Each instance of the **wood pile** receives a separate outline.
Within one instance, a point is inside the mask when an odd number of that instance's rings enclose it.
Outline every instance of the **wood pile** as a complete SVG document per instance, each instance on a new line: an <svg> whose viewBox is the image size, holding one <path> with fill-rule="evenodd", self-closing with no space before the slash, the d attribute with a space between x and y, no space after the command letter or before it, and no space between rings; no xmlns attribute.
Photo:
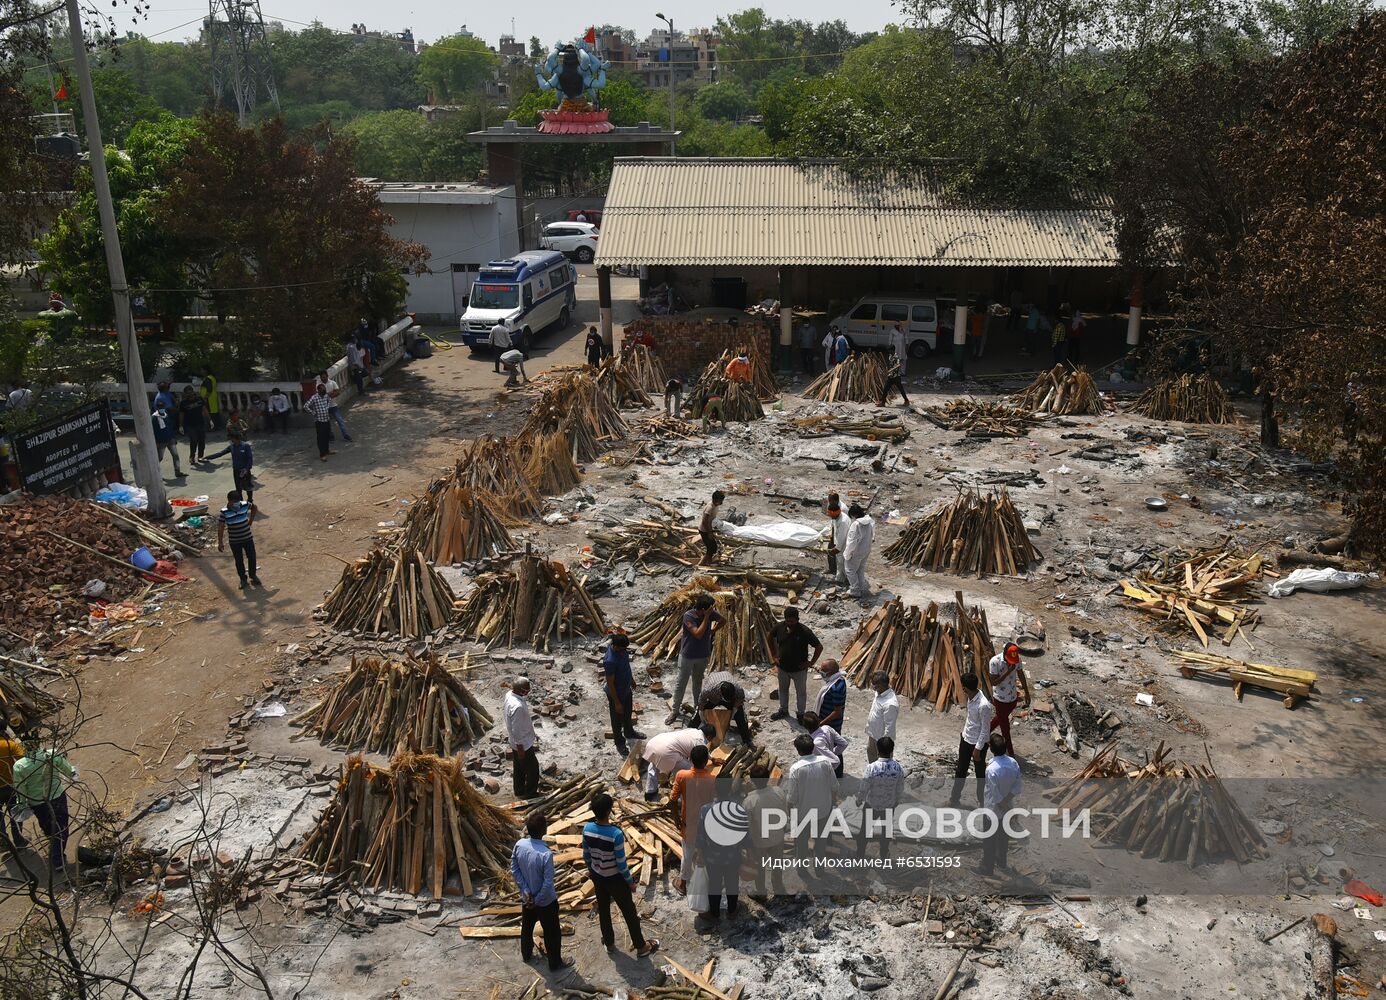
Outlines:
<svg viewBox="0 0 1386 1000"><path fill-rule="evenodd" d="M337 585L324 602L323 609L327 622L339 629L398 635L404 639L418 638L448 624L453 618L453 596L445 581L429 564L421 550L407 547L373 549L368 555L346 566Z"/></svg>
<svg viewBox="0 0 1386 1000"><path fill-rule="evenodd" d="M492 717L461 681L448 672L445 662L435 657L417 658L407 655L401 661L370 657L353 658L350 668L318 703L292 720L325 745L389 755L403 750L451 756L479 739L494 725Z"/></svg>
<svg viewBox="0 0 1386 1000"><path fill-rule="evenodd" d="M798 428L801 436L820 437L835 433L863 438L869 441L885 441L897 444L907 439L910 433L900 416L894 414L882 416L840 417L824 414L794 419L791 423Z"/></svg>
<svg viewBox="0 0 1386 1000"><path fill-rule="evenodd" d="M1205 374L1185 374L1176 378L1163 381L1147 389L1131 407L1131 412L1159 420L1215 424L1233 423L1235 419L1235 413L1224 390L1215 378Z"/></svg>
<svg viewBox="0 0 1386 1000"><path fill-rule="evenodd" d="M105 600L119 600L143 584L136 569L128 562L130 554L143 543L124 534L98 504L63 496L25 497L0 507L0 624L31 641L69 621L86 621L88 601L80 591L93 578L106 581Z"/></svg>
<svg viewBox="0 0 1386 1000"><path fill-rule="evenodd" d="M1004 490L984 496L975 490L965 490L953 501L910 523L894 543L883 551L884 558L891 562L930 570L983 575L1018 575L1042 557L1030 540L1021 516Z"/></svg>
<svg viewBox="0 0 1386 1000"><path fill-rule="evenodd" d="M1177 668L1185 678L1198 677L1231 681L1236 700L1243 700L1244 688L1249 687L1272 691L1282 696L1284 708L1293 709L1300 701L1310 697L1318 678L1317 672L1238 660L1230 657L1199 651L1177 650L1173 654L1185 662Z"/></svg>
<svg viewBox="0 0 1386 1000"><path fill-rule="evenodd" d="M598 387L618 409L635 408L648 408L654 406L650 394L641 383L635 372L622 365L618 358L612 357L604 360L598 369L595 378Z"/></svg>
<svg viewBox="0 0 1386 1000"><path fill-rule="evenodd" d="M697 423L665 415L659 415L646 418L634 426L638 433L661 440L686 440L701 436L701 429Z"/></svg>
<svg viewBox="0 0 1386 1000"><path fill-rule="evenodd" d="M531 439L530 449L524 460L524 474L526 479L534 484L537 490L545 495L560 496L570 491L581 482L581 473L572 455L567 437L560 429Z"/></svg>
<svg viewBox="0 0 1386 1000"><path fill-rule="evenodd" d="M628 561L644 567L649 559L688 566L697 566L705 553L696 527L677 524L672 519L665 521L640 520L609 528L591 530L588 534L593 543L594 554L609 565L618 561Z"/></svg>
<svg viewBox="0 0 1386 1000"><path fill-rule="evenodd" d="M12 663L6 661L0 668L0 723L6 724L16 733L21 735L34 730L47 718L58 712L62 703L55 697L20 674Z"/></svg>
<svg viewBox="0 0 1386 1000"><path fill-rule="evenodd" d="M645 393L651 396L663 393L669 378L663 364L658 355L643 344L629 343L623 346L617 358L617 364Z"/></svg>
<svg viewBox="0 0 1386 1000"><path fill-rule="evenodd" d="M448 887L459 884L464 895L472 895L472 873L488 877L508 870L511 847L519 832L511 811L495 806L465 778L460 759L401 752L391 759L389 769L371 766L359 753L344 761L335 796L300 850L300 856L317 864L325 873L344 876L354 884L415 894L425 892L440 900Z"/></svg>
<svg viewBox="0 0 1386 1000"><path fill-rule="evenodd" d="M884 394L886 382L892 363L891 356L883 353L867 351L853 353L844 361L832 367L813 381L803 392L804 398L826 402L877 402Z"/></svg>
<svg viewBox="0 0 1386 1000"><path fill-rule="evenodd" d="M568 916L591 910L595 905L595 890L582 857L582 827L592 819L589 803L593 794L605 789L605 781L578 776L541 799L533 799L520 805L526 814L542 810L550 821L546 838L554 851L555 883L561 915ZM654 880L677 870L682 858L682 835L676 820L666 805L652 805L616 796L610 822L623 829L628 868L638 887L649 887ZM518 936L522 904L517 890L510 884L509 891L494 895L475 915L487 923L461 927L463 939L492 939Z"/></svg>
<svg viewBox="0 0 1386 1000"><path fill-rule="evenodd" d="M1030 412L1002 403L967 398L952 400L946 404L927 408L920 412L923 417L942 429L966 432L967 437L981 438L1024 437L1042 422Z"/></svg>
<svg viewBox="0 0 1386 1000"><path fill-rule="evenodd" d="M457 484L455 476L434 481L412 506L405 522L403 536L405 546L422 551L430 563L441 564L474 561L515 550L516 545L507 528L522 522L507 513L508 504L495 496Z"/></svg>
<svg viewBox="0 0 1386 1000"><path fill-rule="evenodd" d="M1189 867L1230 856L1240 864L1269 856L1263 835L1227 792L1211 765L1185 764L1172 758L1163 741L1144 764L1121 759L1114 743L1098 753L1080 773L1063 786L1045 793L1060 807L1071 811L1088 810L1092 817L1092 831L1097 839L1161 861L1184 861Z"/></svg>
<svg viewBox="0 0 1386 1000"><path fill-rule="evenodd" d="M712 396L722 396L728 420L749 421L763 416L761 401L774 400L778 395L778 388L773 378L754 353L749 357L752 377L751 383L731 382L726 375L726 368L737 356L736 352L727 350L718 358L707 364L703 371L685 393L684 404L691 414L700 414L705 401Z"/></svg>
<svg viewBox="0 0 1386 1000"><path fill-rule="evenodd" d="M576 578L562 562L545 560L527 552L511 570L481 574L477 577L474 588L458 606L458 622L465 633L488 646L526 644L541 652L549 651L554 640L582 635L602 635L608 630L604 614L586 589L585 579Z"/></svg>
<svg viewBox="0 0 1386 1000"><path fill-rule="evenodd" d="M1227 549L1202 550L1183 559L1184 553L1169 554L1155 570L1119 582L1118 587L1133 607L1166 622L1187 623L1205 648L1209 645L1209 629L1219 636L1223 645L1229 645L1238 634L1250 645L1244 630L1254 627L1259 618L1258 612L1246 604L1252 588L1265 570L1266 558L1258 554L1244 556Z"/></svg>
<svg viewBox="0 0 1386 1000"><path fill-rule="evenodd" d="M768 661L771 657L770 634L776 623L762 588L744 583L724 586L713 576L698 576L671 594L629 630L631 641L656 663L670 660L676 655L681 639L683 614L692 608L694 600L701 592L713 596L715 609L724 619L714 633L713 660L721 670Z"/></svg>
<svg viewBox="0 0 1386 1000"><path fill-rule="evenodd" d="M886 603L861 625L847 647L841 661L843 672L860 688L869 688L873 673L884 670L891 678L891 686L901 697L931 705L936 712L946 711L953 705L965 706L967 697L960 681L964 672L976 672L985 691L990 694L990 680L986 666L995 652L984 610L966 606L961 592L956 592L956 604L947 612L933 601L925 608L904 605L898 598Z"/></svg>
<svg viewBox="0 0 1386 1000"><path fill-rule="evenodd" d="M1028 387L1011 398L1015 406L1032 414L1080 415L1099 415L1105 412L1107 405L1085 367L1057 364L1050 371L1041 373Z"/></svg>
<svg viewBox="0 0 1386 1000"><path fill-rule="evenodd" d="M461 488L468 488L478 494L497 498L504 506L505 513L519 519L534 517L542 512L542 502L529 481L522 465L527 443L502 436L486 435L471 441L450 476L451 485Z"/></svg>
<svg viewBox="0 0 1386 1000"><path fill-rule="evenodd" d="M521 434L522 439L537 443L556 432L562 432L574 463L583 464L593 461L616 442L626 438L628 428L610 394L601 387L591 373L585 370L573 370L564 373L533 405Z"/></svg>
<svg viewBox="0 0 1386 1000"><path fill-rule="evenodd" d="M135 535L145 544L160 550L177 550L186 555L201 556L201 549L191 541L191 537L186 533L176 536L162 530L139 515L116 505L93 501L95 509L104 515L123 532Z"/></svg>

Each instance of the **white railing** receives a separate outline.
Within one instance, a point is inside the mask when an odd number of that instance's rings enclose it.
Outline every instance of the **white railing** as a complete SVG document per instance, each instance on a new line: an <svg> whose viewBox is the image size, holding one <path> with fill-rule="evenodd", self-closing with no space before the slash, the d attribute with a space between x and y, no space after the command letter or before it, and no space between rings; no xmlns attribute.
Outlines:
<svg viewBox="0 0 1386 1000"><path fill-rule="evenodd" d="M292 380L254 382L218 382L218 395L223 413L248 409L255 394L264 399L276 385L288 396L295 412L303 407L303 391L301 383ZM390 369L403 357L407 345L417 336L418 328L411 317L405 317L380 334L385 350L372 369L374 375ZM347 359L343 356L327 368L328 377L337 383L342 391L337 400L342 403L356 395L356 387L350 376ZM129 413L129 395L127 383L97 383L94 388L109 399L116 414ZM151 399L157 391L157 384L146 382L145 391ZM186 383L173 383L170 388L177 394Z"/></svg>

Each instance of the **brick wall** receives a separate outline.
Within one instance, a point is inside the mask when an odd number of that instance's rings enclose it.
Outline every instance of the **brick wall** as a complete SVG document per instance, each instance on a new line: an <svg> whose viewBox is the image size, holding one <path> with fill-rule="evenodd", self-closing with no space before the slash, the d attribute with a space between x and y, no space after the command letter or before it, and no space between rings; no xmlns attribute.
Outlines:
<svg viewBox="0 0 1386 1000"><path fill-rule="evenodd" d="M628 323L624 328L623 340L630 341L641 332L648 331L655 341L654 351L660 358L667 372L689 380L697 376L708 364L722 355L724 351L747 347L766 372L772 370L772 338L777 328L772 325L774 321L759 317L746 316L736 326L718 321L682 319L676 316L645 316Z"/></svg>

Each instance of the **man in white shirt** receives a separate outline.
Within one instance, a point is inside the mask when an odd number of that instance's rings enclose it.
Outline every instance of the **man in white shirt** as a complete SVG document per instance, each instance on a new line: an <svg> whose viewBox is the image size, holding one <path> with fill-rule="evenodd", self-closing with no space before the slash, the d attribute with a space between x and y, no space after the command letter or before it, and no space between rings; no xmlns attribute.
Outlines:
<svg viewBox="0 0 1386 1000"><path fill-rule="evenodd" d="M1019 765L1006 750L1005 741L1000 733L992 733L988 741L993 757L986 769L984 807L996 820L995 829L984 839L982 860L977 874L990 877L996 867L1008 870L1007 857L1010 837L1005 829L1003 820L1022 790L1022 780Z"/></svg>
<svg viewBox="0 0 1386 1000"><path fill-rule="evenodd" d="M824 368L825 372L830 370L834 364L834 351L836 339L836 329L830 326L821 342L824 352Z"/></svg>
<svg viewBox="0 0 1386 1000"><path fill-rule="evenodd" d="M267 401L267 409L271 428L277 427L281 433L287 433L288 424L292 409L290 398L277 386L272 388Z"/></svg>
<svg viewBox="0 0 1386 1000"><path fill-rule="evenodd" d="M540 768L534 747L536 739L530 706L527 699L532 686L527 677L519 677L514 683L504 699L504 718L507 736L513 755L513 789L517 799L529 798L537 794L540 782Z"/></svg>
<svg viewBox="0 0 1386 1000"><path fill-rule="evenodd" d="M519 349L510 348L500 355L499 362L504 369L507 377L503 387L512 388L521 385L521 378L525 382L529 381L524 368L524 355Z"/></svg>
<svg viewBox="0 0 1386 1000"><path fill-rule="evenodd" d="M809 734L800 734L794 741L795 750L801 755L790 768L785 783L785 793L792 816L796 813L799 821L808 815L816 816L819 830L825 827L835 803L837 788L837 779L830 761L816 752L815 744ZM810 826L795 841L794 847L796 855L808 857L810 833L814 827ZM819 837L820 842L827 838Z"/></svg>
<svg viewBox="0 0 1386 1000"><path fill-rule="evenodd" d="M16 386L7 396L8 409L14 412L18 412L28 409L33 403L33 394L28 382L18 381Z"/></svg>
<svg viewBox="0 0 1386 1000"><path fill-rule="evenodd" d="M901 377L905 374L907 367L907 341L905 327L902 322L897 322L894 326L890 337L893 350L899 365Z"/></svg>
<svg viewBox="0 0 1386 1000"><path fill-rule="evenodd" d="M331 420L335 422L343 437L344 441L349 442L353 440L348 432L337 401L341 389L335 381L329 378L326 371L321 371L318 376L316 384L324 386L330 401L329 415Z"/></svg>
<svg viewBox="0 0 1386 1000"><path fill-rule="evenodd" d="M708 723L698 727L691 727L662 733L648 739L642 756L647 765L644 788L646 801L652 801L657 798L662 775L672 775L691 768L691 751L694 746L705 745L711 750L716 744L716 728Z"/></svg>
<svg viewBox="0 0 1386 1000"><path fill-rule="evenodd" d="M994 712L992 704L981 690L977 675L970 671L962 675L961 683L969 697L965 724L961 735L953 785L949 805L955 809L960 805L961 795L969 766L974 770L976 779L976 795L979 806L984 802L985 760L988 739Z"/></svg>
<svg viewBox="0 0 1386 1000"><path fill-rule="evenodd" d="M875 694L867 719L865 729L867 740L866 748L868 763L875 762L880 756L877 745L879 740L883 738L895 739L899 708L898 698L890 687L889 676L885 671L879 671L872 675L872 683Z"/></svg>
<svg viewBox="0 0 1386 1000"><path fill-rule="evenodd" d="M843 761L850 742L830 725L822 724L817 714L810 710L803 715L803 724L810 732L816 753L826 759L832 764L835 776L840 779L843 774Z"/></svg>
<svg viewBox="0 0 1386 1000"><path fill-rule="evenodd" d="M845 587L848 583L843 555L851 520L841 508L839 494L833 492L828 495L826 514L830 523L820 534L827 539L830 550L830 562L835 568L835 583Z"/></svg>
<svg viewBox="0 0 1386 1000"><path fill-rule="evenodd" d="M512 348L512 343L510 335L504 324L498 323L492 327L489 336L489 343L492 349L495 366L494 370L497 374L501 372L501 355Z"/></svg>
<svg viewBox="0 0 1386 1000"><path fill-rule="evenodd" d="M874 539L874 521L861 506L854 504L849 509L848 514L851 519L846 543L843 550L844 568L848 579L850 595L861 601L870 597L870 589L864 572Z"/></svg>
<svg viewBox="0 0 1386 1000"><path fill-rule="evenodd" d="M1016 643L1007 643L1002 652L991 658L988 665L994 710L993 728L999 728L1004 740L1007 755L1014 756L1010 727L1010 717L1020 698L1020 688L1024 689L1024 705L1029 706L1031 698L1028 682L1020 665L1020 649Z"/></svg>

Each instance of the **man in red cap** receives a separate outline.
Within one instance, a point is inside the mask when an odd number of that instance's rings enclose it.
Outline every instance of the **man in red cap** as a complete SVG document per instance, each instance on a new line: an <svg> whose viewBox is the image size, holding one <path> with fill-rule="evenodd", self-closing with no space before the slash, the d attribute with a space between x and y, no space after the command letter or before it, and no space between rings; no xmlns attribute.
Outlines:
<svg viewBox="0 0 1386 1000"><path fill-rule="evenodd" d="M1001 653L993 656L989 662L988 669L992 687L992 701L995 711L991 724L992 729L999 727L1005 742L1007 754L1013 756L1014 752L1010 732L1010 717L1018 703L1018 686L1024 690L1024 704L1027 708L1031 703L1031 692L1023 670L1020 665L1020 649L1016 643L1007 643Z"/></svg>

